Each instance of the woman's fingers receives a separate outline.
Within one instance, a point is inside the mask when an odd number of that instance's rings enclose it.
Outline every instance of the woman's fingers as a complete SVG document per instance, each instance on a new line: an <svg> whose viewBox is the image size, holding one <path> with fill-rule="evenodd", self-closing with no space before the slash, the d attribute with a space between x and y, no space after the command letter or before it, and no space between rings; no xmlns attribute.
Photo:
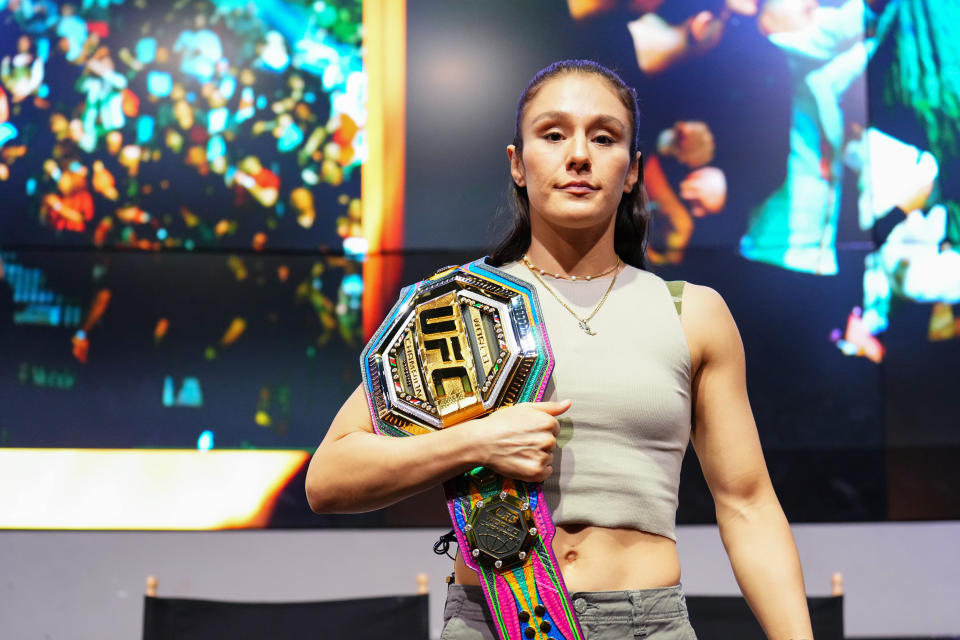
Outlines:
<svg viewBox="0 0 960 640"><path fill-rule="evenodd" d="M552 416L560 415L569 409L572 403L568 398L567 400L553 401L546 401L522 403L516 406L526 406L546 413Z"/></svg>

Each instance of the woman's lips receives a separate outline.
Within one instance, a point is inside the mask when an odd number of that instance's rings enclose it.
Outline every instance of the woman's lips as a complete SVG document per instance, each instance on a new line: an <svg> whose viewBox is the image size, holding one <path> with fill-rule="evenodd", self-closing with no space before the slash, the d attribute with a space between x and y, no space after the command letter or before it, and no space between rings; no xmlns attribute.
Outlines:
<svg viewBox="0 0 960 640"><path fill-rule="evenodd" d="M569 183L559 186L558 189L571 194L582 195L594 192L598 189L588 183L580 182L572 182L574 183Z"/></svg>

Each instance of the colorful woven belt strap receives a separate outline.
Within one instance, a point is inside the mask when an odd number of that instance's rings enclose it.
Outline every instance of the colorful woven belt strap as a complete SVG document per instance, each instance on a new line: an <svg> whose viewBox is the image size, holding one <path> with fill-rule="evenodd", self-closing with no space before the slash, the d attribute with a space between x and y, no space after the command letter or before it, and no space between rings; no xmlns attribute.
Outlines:
<svg viewBox="0 0 960 640"><path fill-rule="evenodd" d="M398 301L361 354L364 387L375 430L381 435L406 436L436 431L516 403L541 400L553 367L553 357L533 286L479 260L462 266L444 269L423 281L403 289ZM478 574L500 640L582 640L582 635L552 549L555 527L539 484L510 480L480 466L445 483L448 508L465 563Z"/></svg>

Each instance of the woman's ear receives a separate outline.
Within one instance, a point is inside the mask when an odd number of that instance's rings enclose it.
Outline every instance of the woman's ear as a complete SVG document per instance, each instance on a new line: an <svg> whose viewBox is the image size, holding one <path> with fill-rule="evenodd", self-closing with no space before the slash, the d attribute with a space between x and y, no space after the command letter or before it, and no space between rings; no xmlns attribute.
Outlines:
<svg viewBox="0 0 960 640"><path fill-rule="evenodd" d="M638 151L628 171L623 189L624 193L630 193L639 180L641 163L642 163L642 154Z"/></svg>
<svg viewBox="0 0 960 640"><path fill-rule="evenodd" d="M513 179L516 185L522 188L526 186L524 170L520 156L516 148L516 146L511 144L507 146L507 151L510 162L510 171Z"/></svg>

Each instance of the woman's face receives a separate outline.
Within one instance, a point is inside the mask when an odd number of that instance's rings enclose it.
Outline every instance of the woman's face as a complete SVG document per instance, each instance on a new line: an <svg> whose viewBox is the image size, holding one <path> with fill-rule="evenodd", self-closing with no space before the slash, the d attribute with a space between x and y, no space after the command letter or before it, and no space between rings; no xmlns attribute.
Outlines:
<svg viewBox="0 0 960 640"><path fill-rule="evenodd" d="M553 226L584 229L610 223L624 194L631 191L638 179L638 157L630 158L631 129L629 112L604 78L591 74L571 72L563 74L546 81L526 107L521 123L523 146L521 154L511 145L508 149L513 180L526 189L530 205L531 223L535 226L538 219Z"/></svg>

